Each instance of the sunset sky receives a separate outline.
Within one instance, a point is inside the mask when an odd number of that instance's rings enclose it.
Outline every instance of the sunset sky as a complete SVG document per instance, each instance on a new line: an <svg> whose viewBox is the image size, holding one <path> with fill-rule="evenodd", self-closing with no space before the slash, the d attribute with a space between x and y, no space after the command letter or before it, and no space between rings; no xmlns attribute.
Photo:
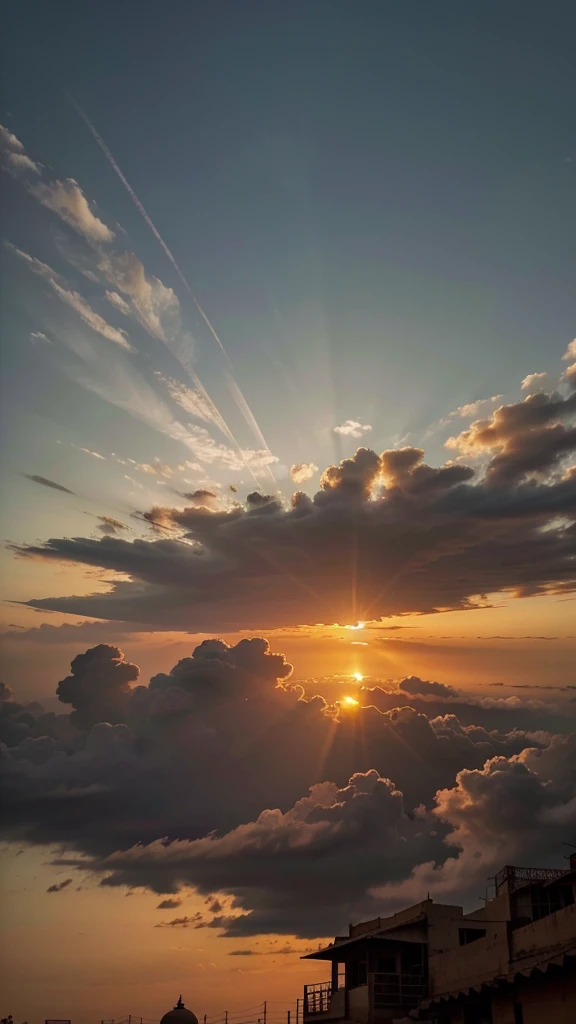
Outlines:
<svg viewBox="0 0 576 1024"><path fill-rule="evenodd" d="M83 1024L132 1012L156 1019L182 994L199 1016L273 1000L279 1014L327 969L298 958L354 921L391 912L426 895L475 907L488 875L514 858L556 865L576 834L576 545L575 106L573 5L349 2L345 0L72 4L33 2L5 14L1 111L2 237L1 697L5 813L2 866L2 1013L33 1024L52 1016Z"/></svg>

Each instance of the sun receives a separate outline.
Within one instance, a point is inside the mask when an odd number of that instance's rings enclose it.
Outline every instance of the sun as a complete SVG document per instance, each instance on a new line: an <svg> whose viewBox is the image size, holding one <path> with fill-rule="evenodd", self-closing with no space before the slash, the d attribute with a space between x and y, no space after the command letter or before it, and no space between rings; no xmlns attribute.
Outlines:
<svg viewBox="0 0 576 1024"><path fill-rule="evenodd" d="M342 703L348 707L351 708L359 705L359 701L354 698L350 696L346 696L342 699Z"/></svg>
<svg viewBox="0 0 576 1024"><path fill-rule="evenodd" d="M349 630L363 630L365 627L365 622L363 621L359 621L355 624L351 624L344 627L345 628Z"/></svg>
<svg viewBox="0 0 576 1024"><path fill-rule="evenodd" d="M353 672L352 677L358 682L362 682L364 677L362 673L358 672Z"/></svg>

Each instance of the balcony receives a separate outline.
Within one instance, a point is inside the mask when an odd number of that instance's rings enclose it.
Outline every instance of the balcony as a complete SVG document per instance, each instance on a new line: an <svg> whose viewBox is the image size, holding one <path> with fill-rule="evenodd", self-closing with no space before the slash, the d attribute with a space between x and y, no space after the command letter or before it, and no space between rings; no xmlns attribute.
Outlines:
<svg viewBox="0 0 576 1024"><path fill-rule="evenodd" d="M416 1007L421 999L426 997L428 993L427 977L421 972L406 973L369 973L366 984L346 990L342 987L333 991L331 981L305 986L304 993L304 1021L312 1023L318 1020L326 1021L347 1019L351 1015L349 1011L360 1010L369 1018L390 1009L411 1009Z"/></svg>
<svg viewBox="0 0 576 1024"><path fill-rule="evenodd" d="M328 982L304 985L304 1018L322 1018L322 1020L332 1020L343 1019L346 1015L346 993L343 986L333 991L332 982Z"/></svg>
<svg viewBox="0 0 576 1024"><path fill-rule="evenodd" d="M383 1010L394 1007L413 1008L417 1006L420 999L425 998L428 993L427 977L421 973L375 973L369 975L370 995L370 1004L373 1012L377 1014L379 1010Z"/></svg>

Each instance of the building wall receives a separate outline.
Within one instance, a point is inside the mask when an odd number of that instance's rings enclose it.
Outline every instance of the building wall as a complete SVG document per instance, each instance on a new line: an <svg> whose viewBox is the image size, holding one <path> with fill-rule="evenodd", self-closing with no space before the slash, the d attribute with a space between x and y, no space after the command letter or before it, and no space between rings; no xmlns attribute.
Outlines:
<svg viewBox="0 0 576 1024"><path fill-rule="evenodd" d="M365 985L348 990L348 1019L353 1022L358 1022L358 1024L366 1024L369 1020L369 986Z"/></svg>
<svg viewBox="0 0 576 1024"><path fill-rule="evenodd" d="M560 949L576 936L576 904L572 904L547 916L522 927L512 932L512 955L515 960L550 951L556 948Z"/></svg>
<svg viewBox="0 0 576 1024"><path fill-rule="evenodd" d="M517 986L516 999L522 1006L523 1012L524 1024L541 1024L545 1022L549 1024L573 1024L576 1020L576 977L570 977L566 975L562 976L543 975L541 979L528 979Z"/></svg>

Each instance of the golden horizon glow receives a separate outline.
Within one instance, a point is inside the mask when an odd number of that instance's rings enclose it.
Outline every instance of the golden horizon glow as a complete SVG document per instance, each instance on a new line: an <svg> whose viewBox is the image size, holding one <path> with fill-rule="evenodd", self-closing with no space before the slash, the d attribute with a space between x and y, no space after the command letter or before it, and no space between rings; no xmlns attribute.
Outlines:
<svg viewBox="0 0 576 1024"><path fill-rule="evenodd" d="M345 625L344 629L345 628L349 630L364 630L366 623L363 621L359 621L355 624Z"/></svg>

